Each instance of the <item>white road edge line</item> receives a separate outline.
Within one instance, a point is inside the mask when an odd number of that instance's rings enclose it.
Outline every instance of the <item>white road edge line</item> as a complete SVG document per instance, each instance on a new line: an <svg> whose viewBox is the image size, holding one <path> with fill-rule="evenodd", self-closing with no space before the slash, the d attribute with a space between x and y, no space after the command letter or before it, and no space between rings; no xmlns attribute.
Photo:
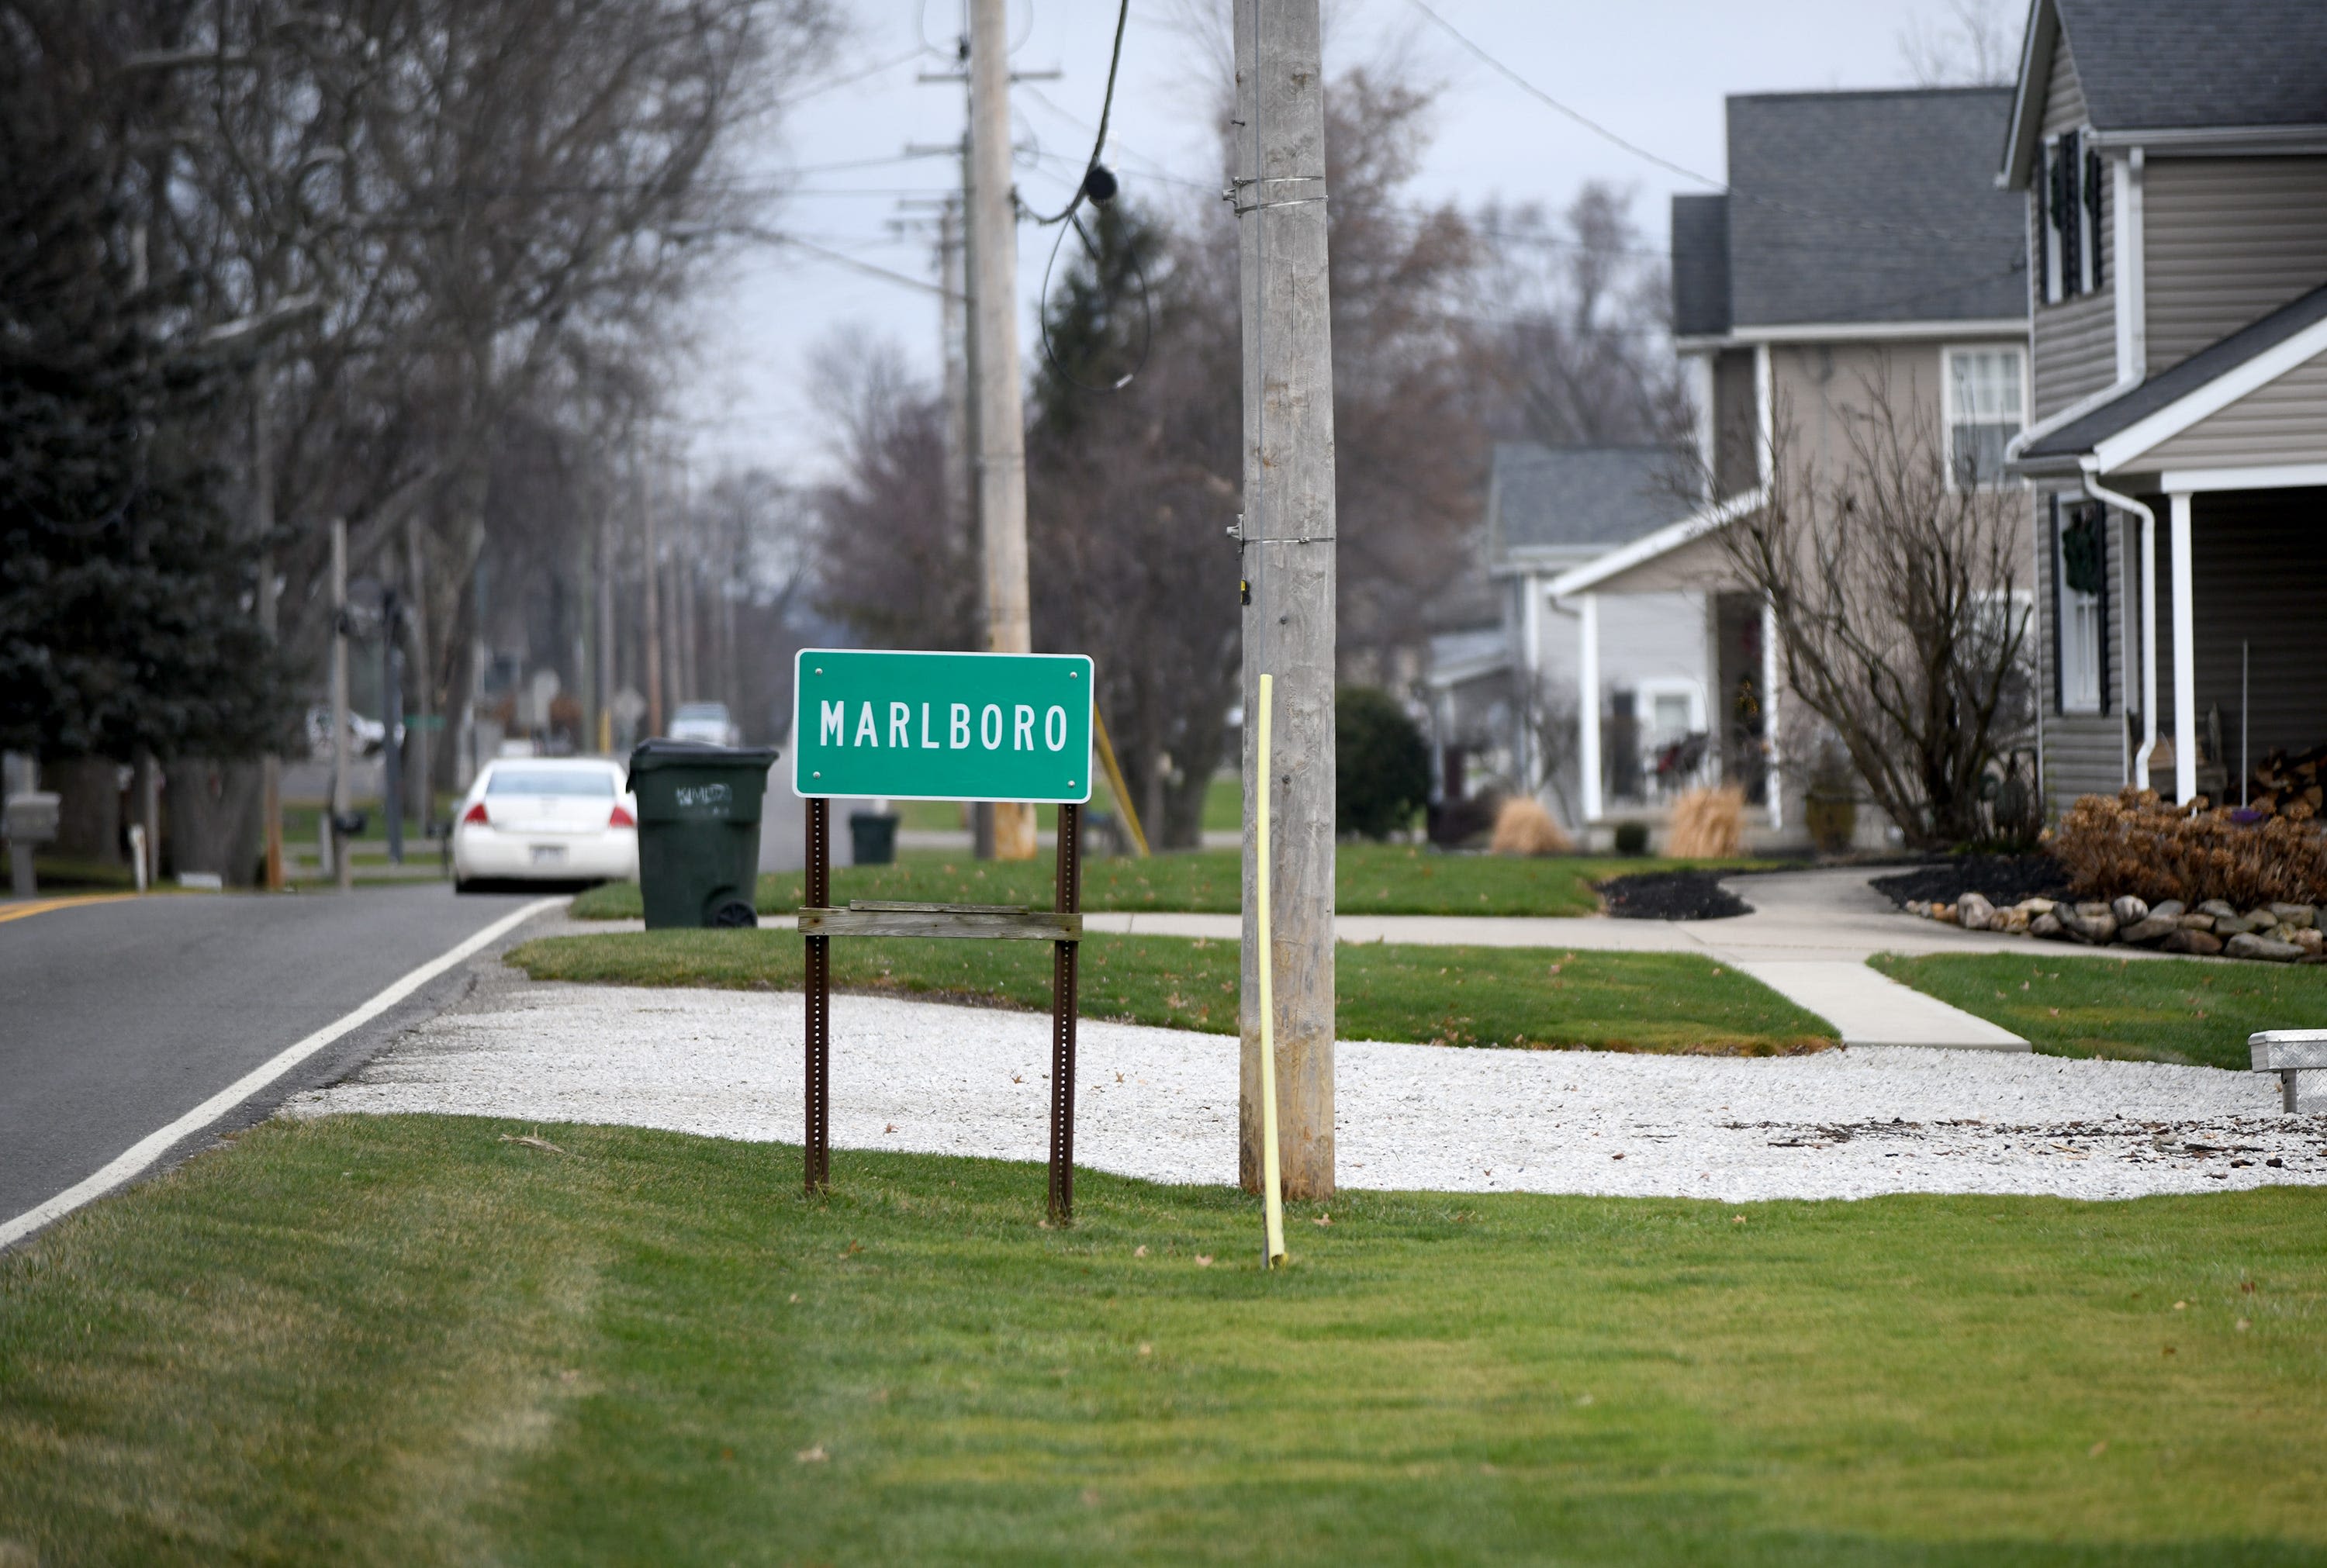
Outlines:
<svg viewBox="0 0 2327 1568"><path fill-rule="evenodd" d="M533 901L479 931L443 955L414 969L348 1013L312 1033L140 1142L92 1175L34 1208L0 1224L0 1249L11 1244L135 1178L169 1149L257 1093L279 1077L353 1030L387 1011L424 985L476 954L520 924L563 903L564 899L551 898Z"/></svg>

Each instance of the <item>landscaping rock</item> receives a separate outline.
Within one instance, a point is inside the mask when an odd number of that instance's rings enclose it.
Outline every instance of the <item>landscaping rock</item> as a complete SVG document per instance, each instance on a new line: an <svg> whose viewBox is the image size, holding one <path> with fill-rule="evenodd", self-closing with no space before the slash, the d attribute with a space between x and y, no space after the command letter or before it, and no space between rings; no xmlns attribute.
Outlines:
<svg viewBox="0 0 2327 1568"><path fill-rule="evenodd" d="M2075 939L2092 945L2106 944L2113 938L2117 929L2117 922L2110 906L2105 903L2084 902L2071 908L2065 906L2055 910L2055 917L2069 935Z"/></svg>
<svg viewBox="0 0 2327 1568"><path fill-rule="evenodd" d="M2209 914L2191 912L2182 915L2178 923L2183 929L2211 933L2215 926L2215 918Z"/></svg>
<svg viewBox="0 0 2327 1568"><path fill-rule="evenodd" d="M2220 919L2237 916L2238 911L2225 901L2215 899L2202 901L2197 908L2196 911Z"/></svg>
<svg viewBox="0 0 2327 1568"><path fill-rule="evenodd" d="M2185 914L2186 907L2182 901L2178 900L2168 900L2150 907L2149 914L2151 918L2163 918L2178 920Z"/></svg>
<svg viewBox="0 0 2327 1568"><path fill-rule="evenodd" d="M1990 929L2008 934L2019 935L2027 933L2032 922L2032 917L2023 910L2014 908L1997 911Z"/></svg>
<svg viewBox="0 0 2327 1568"><path fill-rule="evenodd" d="M1958 922L1956 905L1947 904L1938 904L1933 907L1931 918L1939 923L1955 924Z"/></svg>
<svg viewBox="0 0 2327 1568"><path fill-rule="evenodd" d="M2160 945L2160 951L2195 956L2217 956L2222 952L2224 945L2222 939L2205 930L2185 927L2169 934Z"/></svg>
<svg viewBox="0 0 2327 1568"><path fill-rule="evenodd" d="M1976 891L1968 891L1960 896L1956 907L1958 923L1966 930L1986 930L1995 927L1997 910L1988 900Z"/></svg>
<svg viewBox="0 0 2327 1568"><path fill-rule="evenodd" d="M2023 899L2013 907L2023 913L2032 920L2036 917L2051 913L2056 908L2057 901L2039 896Z"/></svg>
<svg viewBox="0 0 2327 1568"><path fill-rule="evenodd" d="M2160 940L2180 929L2176 919L2153 914L2147 918L2119 929L2118 939L2129 945L2145 946Z"/></svg>
<svg viewBox="0 0 2327 1568"><path fill-rule="evenodd" d="M2290 940L2308 957L2316 957L2327 951L2327 933L2314 927L2298 929Z"/></svg>
<svg viewBox="0 0 2327 1568"><path fill-rule="evenodd" d="M2051 939L2064 939L2067 933L2057 912L2049 911L2033 916L2028 926L2028 934L2034 938Z"/></svg>
<svg viewBox="0 0 2327 1568"><path fill-rule="evenodd" d="M2131 927L2145 919L2151 912L2145 900L2132 895L2124 895L2117 898L2107 906L2119 927Z"/></svg>
<svg viewBox="0 0 2327 1568"><path fill-rule="evenodd" d="M2214 919L2213 929L2216 934L2227 938L2238 935L2248 934L2254 928L2245 916L2234 912L2225 915L2217 915Z"/></svg>
<svg viewBox="0 0 2327 1568"><path fill-rule="evenodd" d="M2317 910L2313 905L2274 902L2268 908L2281 924L2297 929L2312 929L2315 927Z"/></svg>
<svg viewBox="0 0 2327 1568"><path fill-rule="evenodd" d="M2225 947L2225 954L2230 957L2277 962L2293 962L2303 957L2303 950L2292 943L2276 941L2246 932L2242 932L2230 938Z"/></svg>

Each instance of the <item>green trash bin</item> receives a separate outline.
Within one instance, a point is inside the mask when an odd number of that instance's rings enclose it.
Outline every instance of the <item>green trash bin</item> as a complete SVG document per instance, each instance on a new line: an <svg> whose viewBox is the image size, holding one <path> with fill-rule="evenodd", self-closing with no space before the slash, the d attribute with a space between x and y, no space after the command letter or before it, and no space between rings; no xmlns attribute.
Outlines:
<svg viewBox="0 0 2327 1568"><path fill-rule="evenodd" d="M637 801L640 875L647 928L747 927L754 923L760 826L769 770L780 754L775 749L735 749L693 742L650 738L636 746L630 760L630 787Z"/></svg>

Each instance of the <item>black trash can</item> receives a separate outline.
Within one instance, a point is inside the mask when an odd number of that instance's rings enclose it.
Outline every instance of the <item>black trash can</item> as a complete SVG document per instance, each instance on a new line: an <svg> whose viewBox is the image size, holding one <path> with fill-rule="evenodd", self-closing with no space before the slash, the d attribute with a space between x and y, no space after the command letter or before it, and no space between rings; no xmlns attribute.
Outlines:
<svg viewBox="0 0 2327 1568"><path fill-rule="evenodd" d="M630 760L630 787L637 800L640 886L648 929L751 926L754 923L760 826L768 773L780 753L773 749L734 749L699 742L652 738L637 745Z"/></svg>
<svg viewBox="0 0 2327 1568"><path fill-rule="evenodd" d="M889 864L894 863L899 815L858 812L850 814L848 820L851 835L852 863L859 866Z"/></svg>

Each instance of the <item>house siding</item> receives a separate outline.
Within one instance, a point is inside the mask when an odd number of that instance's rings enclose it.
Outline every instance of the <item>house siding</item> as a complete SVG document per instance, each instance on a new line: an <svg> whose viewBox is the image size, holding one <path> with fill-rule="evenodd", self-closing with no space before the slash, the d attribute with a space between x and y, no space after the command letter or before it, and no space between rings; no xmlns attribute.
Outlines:
<svg viewBox="0 0 2327 1568"><path fill-rule="evenodd" d="M2144 196L2146 369L2154 376L2327 281L2327 157L2151 159L2146 162Z"/></svg>
<svg viewBox="0 0 2327 1568"><path fill-rule="evenodd" d="M2040 175L2029 194L2028 265L2031 277L2033 420L2039 421L2115 383L2117 376L2114 284L2117 263L2113 216L2101 225L2102 285L2095 292L2054 303L2041 303L2042 279L2036 240L2042 222L2042 182ZM2042 134L2046 139L2084 126L2089 112L2065 34L2054 51L2042 122Z"/></svg>
<svg viewBox="0 0 2327 1568"><path fill-rule="evenodd" d="M2138 461L2145 468L2224 467L2327 461L2327 353L2299 366L2153 449Z"/></svg>
<svg viewBox="0 0 2327 1568"><path fill-rule="evenodd" d="M1715 488L1724 498L1751 490L1759 481L1759 416L1756 397L1754 356L1751 350L1724 350L1715 357L1713 373Z"/></svg>

